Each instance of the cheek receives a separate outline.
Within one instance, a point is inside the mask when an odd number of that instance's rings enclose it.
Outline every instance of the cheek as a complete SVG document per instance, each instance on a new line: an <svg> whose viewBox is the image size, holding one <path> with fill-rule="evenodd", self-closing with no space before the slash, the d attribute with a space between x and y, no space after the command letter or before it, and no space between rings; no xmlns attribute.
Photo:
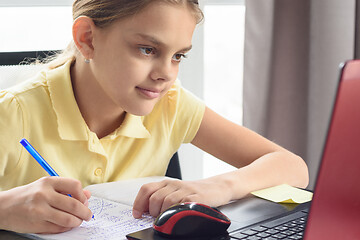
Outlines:
<svg viewBox="0 0 360 240"><path fill-rule="evenodd" d="M146 65L146 64L130 57L126 58L122 57L120 57L115 60L115 58L111 65L106 66L106 67L103 72L113 80L123 85L133 84L145 80L148 73L150 67Z"/></svg>
<svg viewBox="0 0 360 240"><path fill-rule="evenodd" d="M172 80L175 80L177 78L180 68L181 64L180 66L181 63L174 63L173 67L172 68L172 72L171 76Z"/></svg>
<svg viewBox="0 0 360 240"><path fill-rule="evenodd" d="M147 80L149 75L150 67L145 64L142 63L137 61L130 61L126 64L122 66L125 67L120 70L116 70L121 73L120 74L126 83L126 84L131 85L135 85L135 86Z"/></svg>

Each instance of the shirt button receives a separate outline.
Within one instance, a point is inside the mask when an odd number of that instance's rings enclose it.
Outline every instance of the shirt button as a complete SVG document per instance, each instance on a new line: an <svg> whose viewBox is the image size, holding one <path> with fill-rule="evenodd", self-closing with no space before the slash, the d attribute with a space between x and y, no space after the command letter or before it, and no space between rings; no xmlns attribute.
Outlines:
<svg viewBox="0 0 360 240"><path fill-rule="evenodd" d="M97 168L94 172L95 175L97 176L101 176L103 171L102 170L101 168Z"/></svg>

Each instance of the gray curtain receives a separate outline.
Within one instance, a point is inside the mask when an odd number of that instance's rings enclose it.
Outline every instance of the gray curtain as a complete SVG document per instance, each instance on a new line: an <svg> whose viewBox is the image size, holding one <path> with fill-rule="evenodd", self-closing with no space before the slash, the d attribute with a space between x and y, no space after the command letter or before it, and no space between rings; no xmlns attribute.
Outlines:
<svg viewBox="0 0 360 240"><path fill-rule="evenodd" d="M356 0L355 15L355 50L354 58L356 59L360 59L360 28L359 30L360 24L360 0Z"/></svg>
<svg viewBox="0 0 360 240"><path fill-rule="evenodd" d="M339 74L339 64L354 57L355 27L355 0L246 0L245 52L244 79L244 125L297 154L304 158L309 166L310 174L310 182L309 189L313 189L319 163L326 134Z"/></svg>

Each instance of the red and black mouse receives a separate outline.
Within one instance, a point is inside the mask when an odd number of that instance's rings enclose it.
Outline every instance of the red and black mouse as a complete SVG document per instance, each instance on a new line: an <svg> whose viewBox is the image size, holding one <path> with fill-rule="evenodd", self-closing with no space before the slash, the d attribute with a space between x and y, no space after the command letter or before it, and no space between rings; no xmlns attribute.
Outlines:
<svg viewBox="0 0 360 240"><path fill-rule="evenodd" d="M168 237L186 237L190 238L194 237L219 236L227 233L226 231L231 223L230 219L227 217L217 209L203 204L191 202L187 202L174 205L160 214L155 220L153 228L157 232Z"/></svg>

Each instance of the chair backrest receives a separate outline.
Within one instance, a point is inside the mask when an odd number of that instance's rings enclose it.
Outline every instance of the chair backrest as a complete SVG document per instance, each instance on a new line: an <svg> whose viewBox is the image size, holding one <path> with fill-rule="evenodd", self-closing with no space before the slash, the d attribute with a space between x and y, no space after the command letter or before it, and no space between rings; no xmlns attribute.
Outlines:
<svg viewBox="0 0 360 240"><path fill-rule="evenodd" d="M33 59L44 58L48 56L54 55L56 53L60 51L56 50L54 51L37 51L17 52L0 52L0 65L17 65L22 62L27 60L28 59Z"/></svg>
<svg viewBox="0 0 360 240"><path fill-rule="evenodd" d="M57 51L45 51L41 52L35 51L33 52L10 52L0 53L0 90L10 87L23 81L28 79L33 76L41 70L44 67L40 65L33 65L19 64L28 58L32 59L40 57L45 57L55 53ZM182 178L178 153L176 152L170 160L166 174L166 176L179 179L183 179Z"/></svg>
<svg viewBox="0 0 360 240"><path fill-rule="evenodd" d="M14 65L10 66L0 66L0 89L4 89L10 87L23 81L33 76L41 70L42 66L34 65Z"/></svg>
<svg viewBox="0 0 360 240"><path fill-rule="evenodd" d="M20 64L29 59L36 59L40 57L42 58L50 55L55 53L55 51L43 51L41 52L35 51L31 52L4 52L0 53L0 90L12 86L30 78L40 71L44 66L38 65Z"/></svg>
<svg viewBox="0 0 360 240"><path fill-rule="evenodd" d="M182 177L178 152L176 152L172 157L170 160L167 170L166 174L165 175L169 177L176 178L181 180L182 178Z"/></svg>

